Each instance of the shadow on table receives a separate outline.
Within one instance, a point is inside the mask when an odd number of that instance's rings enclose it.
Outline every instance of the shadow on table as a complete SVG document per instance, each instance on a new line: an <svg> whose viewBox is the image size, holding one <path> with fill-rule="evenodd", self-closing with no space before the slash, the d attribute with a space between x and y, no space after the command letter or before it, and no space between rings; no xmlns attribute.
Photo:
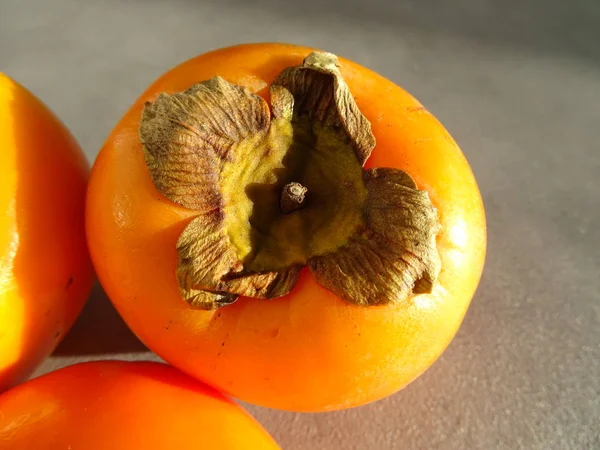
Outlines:
<svg viewBox="0 0 600 450"><path fill-rule="evenodd" d="M57 356L77 356L120 353L138 353L149 351L130 330L121 318L100 286L96 284L85 307L76 323L53 354Z"/></svg>

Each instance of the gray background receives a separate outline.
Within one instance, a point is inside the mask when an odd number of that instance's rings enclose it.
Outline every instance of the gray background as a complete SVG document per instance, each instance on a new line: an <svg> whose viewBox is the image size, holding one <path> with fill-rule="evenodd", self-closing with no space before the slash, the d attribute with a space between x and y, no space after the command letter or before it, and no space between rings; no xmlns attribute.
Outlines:
<svg viewBox="0 0 600 450"><path fill-rule="evenodd" d="M459 334L444 355L422 378L392 397L358 409L326 414L295 414L248 407L286 449L599 449L600 385L599 267L600 217L600 3L596 0L461 0L450 2L414 0L329 1L225 0L218 2L170 1L0 0L0 69L21 82L45 101L72 130L91 161L116 121L151 81L175 64L210 49L247 41L287 41L323 48L364 64L411 91L444 123L463 148L480 183L489 222L489 252L483 279ZM80 360L107 358L143 359L152 357L124 326L100 290L96 291L77 325L55 355L42 366L40 373Z"/></svg>

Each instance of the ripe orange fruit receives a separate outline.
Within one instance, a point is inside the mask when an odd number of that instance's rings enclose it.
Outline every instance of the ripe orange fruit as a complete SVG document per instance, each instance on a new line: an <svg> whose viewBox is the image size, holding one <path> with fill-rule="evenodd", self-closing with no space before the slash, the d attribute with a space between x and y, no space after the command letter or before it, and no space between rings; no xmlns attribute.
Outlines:
<svg viewBox="0 0 600 450"><path fill-rule="evenodd" d="M72 136L51 112L35 97L23 87L0 73L0 329L0 391L27 377L42 360L50 354L75 321L91 289L93 274L85 240L84 213L85 194L89 170L87 161Z"/></svg>
<svg viewBox="0 0 600 450"><path fill-rule="evenodd" d="M480 278L485 256L486 237L484 212L476 181L460 149L440 123L426 109L400 87L353 62L307 48L282 44L252 44L223 49L196 57L167 72L143 93L110 134L92 170L86 216L90 249L101 283L123 318L145 344L176 367L244 401L286 410L319 411L357 406L389 395L412 381L436 360L457 332Z"/></svg>
<svg viewBox="0 0 600 450"><path fill-rule="evenodd" d="M156 450L214 450L234 450L238 449L275 450L279 448L266 431L240 407L211 388L196 381L167 365L147 362L100 361L75 365L45 375L13 388L0 396L0 449L39 450L74 449L97 450L128 450L133 449Z"/></svg>

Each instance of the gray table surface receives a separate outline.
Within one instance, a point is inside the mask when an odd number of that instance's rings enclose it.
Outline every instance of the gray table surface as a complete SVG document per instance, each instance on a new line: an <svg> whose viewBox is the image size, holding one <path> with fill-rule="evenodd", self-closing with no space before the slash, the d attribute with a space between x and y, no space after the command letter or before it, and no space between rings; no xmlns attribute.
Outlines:
<svg viewBox="0 0 600 450"><path fill-rule="evenodd" d="M42 98L70 128L92 161L114 124L146 86L169 67L207 50L241 42L286 41L323 48L366 65L408 89L444 123L463 148L480 183L489 222L489 250L484 277L460 332L442 358L416 382L392 397L358 409L326 414L295 414L248 406L250 410L286 449L600 449L600 295L600 3L596 0L486 0L430 1L222 0L217 2L117 0L0 0L0 68ZM39 374L81 360L110 358L147 359L153 356L132 336L98 288L77 324L56 353L40 368Z"/></svg>

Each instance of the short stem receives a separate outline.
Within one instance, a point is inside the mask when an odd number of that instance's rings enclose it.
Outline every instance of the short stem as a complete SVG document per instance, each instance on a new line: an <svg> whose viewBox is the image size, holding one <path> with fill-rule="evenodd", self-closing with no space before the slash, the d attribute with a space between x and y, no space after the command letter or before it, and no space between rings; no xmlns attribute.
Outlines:
<svg viewBox="0 0 600 450"><path fill-rule="evenodd" d="M296 182L292 182L285 185L282 191L280 201L280 206L281 210L284 214L288 214L293 212L303 207L306 194L307 188L301 184Z"/></svg>

